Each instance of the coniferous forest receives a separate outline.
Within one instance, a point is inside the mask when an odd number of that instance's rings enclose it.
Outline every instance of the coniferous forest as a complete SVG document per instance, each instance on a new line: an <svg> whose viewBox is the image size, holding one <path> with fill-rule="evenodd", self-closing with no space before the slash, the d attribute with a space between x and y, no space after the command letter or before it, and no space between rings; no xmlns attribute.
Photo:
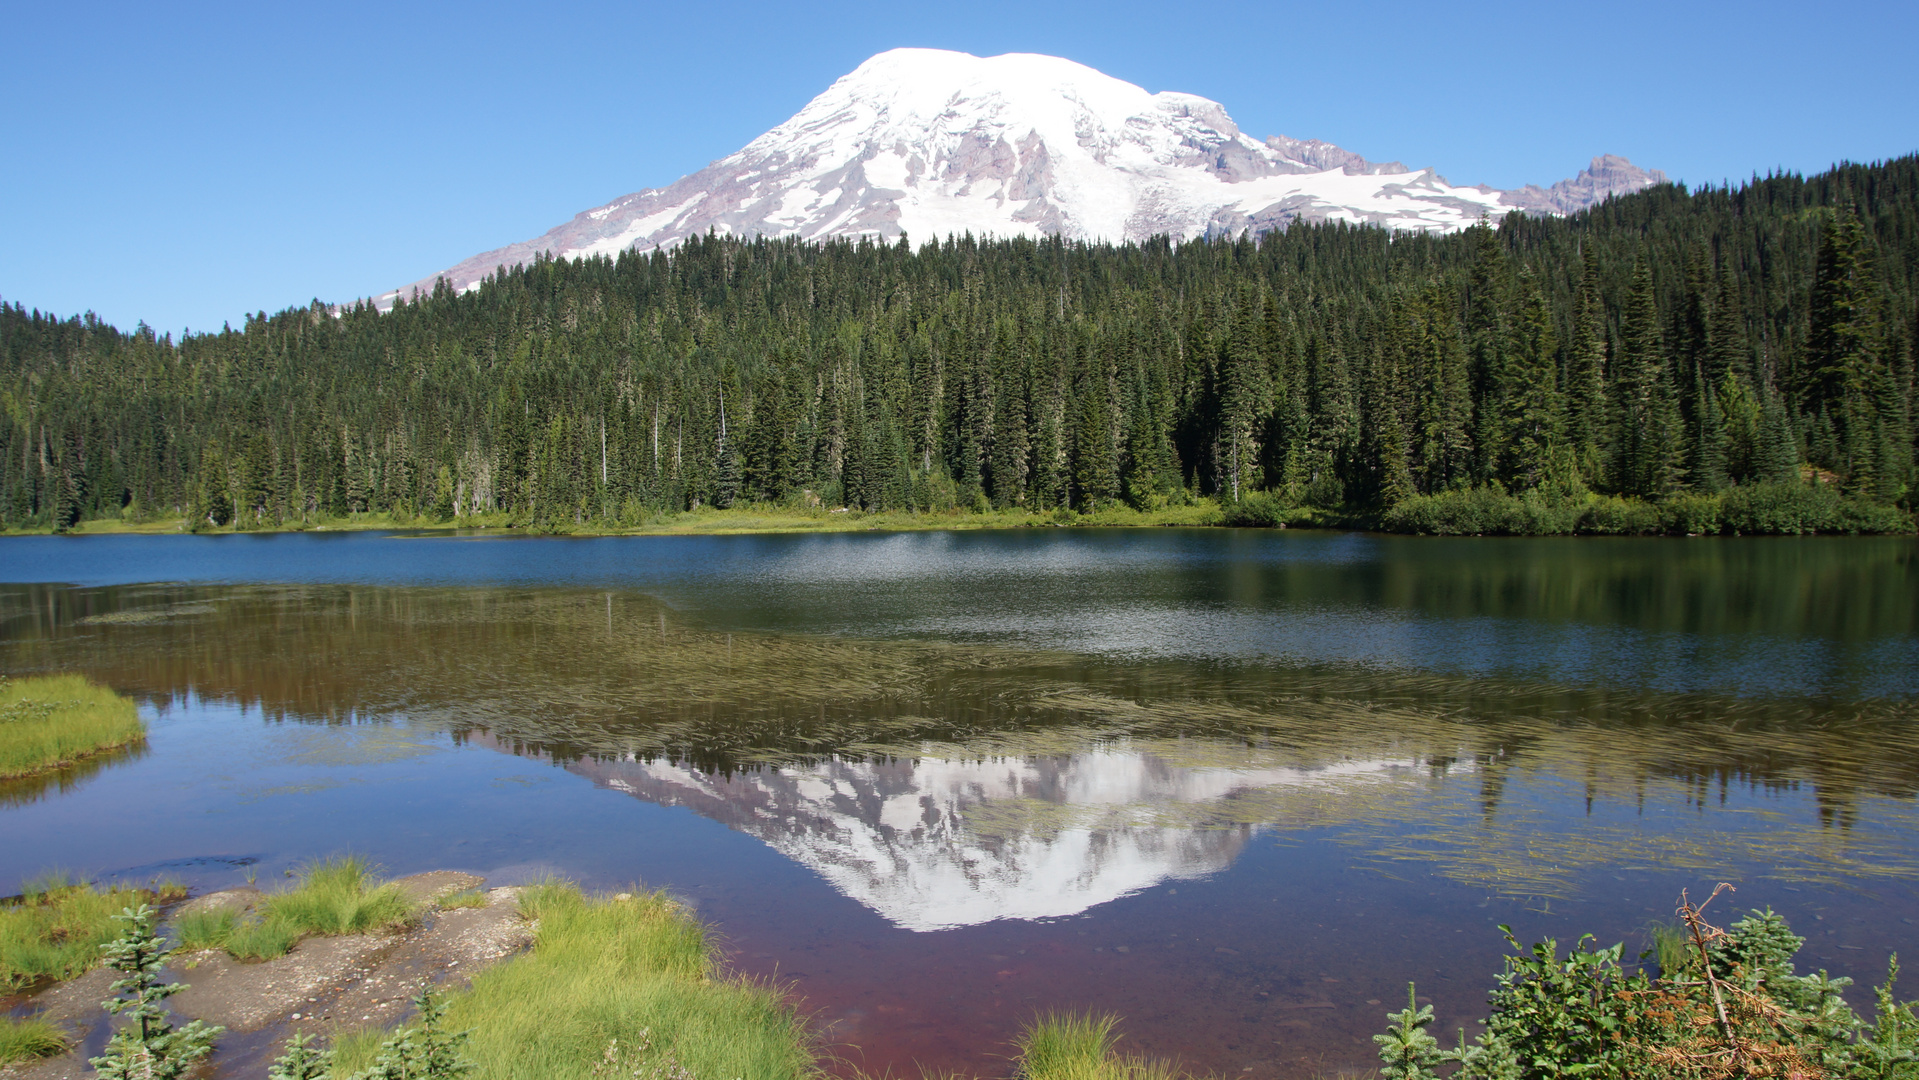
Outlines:
<svg viewBox="0 0 1919 1080"><path fill-rule="evenodd" d="M1910 529L1914 479L1914 352L1919 333L1919 156L1808 177L1778 175L1727 188L1656 187L1563 219L1517 215L1448 237L1309 223L1262 235L1107 246L1043 239L809 243L705 237L670 252L505 269L469 294L440 290L382 313L365 304L331 311L318 302L180 340L0 304L0 513L8 527L69 528L87 519L184 517L196 527L275 528L369 513L404 520L475 518L549 528L633 524L666 511L761 504L917 510L998 507L1067 514L1125 503L1149 511L1211 498L1233 522L1335 521L1422 532L1880 531Z"/></svg>

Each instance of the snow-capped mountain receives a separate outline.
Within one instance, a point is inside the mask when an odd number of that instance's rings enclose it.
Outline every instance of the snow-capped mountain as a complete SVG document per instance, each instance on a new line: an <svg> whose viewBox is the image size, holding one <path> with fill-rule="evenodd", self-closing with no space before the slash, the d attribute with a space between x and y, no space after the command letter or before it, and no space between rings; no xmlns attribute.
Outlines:
<svg viewBox="0 0 1919 1080"><path fill-rule="evenodd" d="M698 232L814 239L858 235L925 240L961 233L996 236L1058 234L1074 239L1122 241L1269 230L1294 221L1342 220L1408 230L1454 230L1514 208L1559 214L1666 179L1608 155L1572 181L1513 192L1453 185L1430 169L1415 172L1396 162L1377 164L1329 143L1276 136L1260 142L1242 133L1218 102L1180 92L1154 93L1065 59L1027 53L984 58L937 49L895 49L867 60L789 119L739 151L663 189L647 189L585 212L538 238L487 252L380 299L431 289L440 277L456 289L470 289L499 266L516 266L544 253L570 258L669 247Z"/></svg>

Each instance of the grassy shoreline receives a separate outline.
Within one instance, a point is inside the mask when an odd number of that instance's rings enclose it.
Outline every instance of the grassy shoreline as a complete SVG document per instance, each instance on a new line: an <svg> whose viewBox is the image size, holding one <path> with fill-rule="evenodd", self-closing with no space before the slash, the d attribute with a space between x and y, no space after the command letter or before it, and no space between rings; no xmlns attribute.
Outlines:
<svg viewBox="0 0 1919 1080"><path fill-rule="evenodd" d="M554 536L699 535L1008 529L1060 527L1175 527L1326 528L1417 535L1568 535L1651 536L1855 534L1913 534L1914 516L1899 507L1850 498L1828 483L1748 484L1715 493L1684 493L1660 500L1630 499L1584 491L1510 493L1492 486L1410 497L1392 506L1328 509L1298 504L1278 492L1253 492L1235 502L1203 497L1146 511L1118 502L1091 511L972 508L868 511L787 504L765 504L680 511L634 510L611 516L532 521L503 512L447 519L387 511L192 530L182 517L101 518L81 522L66 531L68 535L330 532L397 530L431 532L479 531ZM0 536L54 534L52 525L8 525L0 529Z"/></svg>
<svg viewBox="0 0 1919 1080"><path fill-rule="evenodd" d="M145 726L133 701L76 674L14 678L0 677L0 779L15 779L54 769L140 741L145 738Z"/></svg>
<svg viewBox="0 0 1919 1080"><path fill-rule="evenodd" d="M505 514L471 515L450 520L372 513L250 528L202 529L199 535L382 531L439 532L497 531L506 534L588 537L638 535L720 535L758 533L973 530L1072 526L1143 527L1208 527L1223 524L1224 515L1216 502L1206 498L1193 504L1156 511L1141 511L1121 505L1086 514L1066 511L1034 512L1019 510L951 511L869 511L763 506L651 514L636 522L592 518L580 523L525 523ZM167 535L193 532L180 517L133 521L114 518L93 519L79 523L63 535ZM52 527L0 528L0 537L54 535Z"/></svg>
<svg viewBox="0 0 1919 1080"><path fill-rule="evenodd" d="M607 898L589 897L571 883L553 882L527 887L518 899L521 914L535 926L533 950L478 973L469 987L447 995L447 1029L471 1032L464 1055L476 1065L474 1080L536 1076L556 1080L581 1080L612 1075L645 1075L667 1080L717 1076L742 1080L809 1080L821 1076L814 1038L782 990L726 973L716 963L706 927L675 901L661 893L623 893ZM381 1041L391 1033L375 1028L336 1036L331 1077L346 1077L371 1064Z"/></svg>

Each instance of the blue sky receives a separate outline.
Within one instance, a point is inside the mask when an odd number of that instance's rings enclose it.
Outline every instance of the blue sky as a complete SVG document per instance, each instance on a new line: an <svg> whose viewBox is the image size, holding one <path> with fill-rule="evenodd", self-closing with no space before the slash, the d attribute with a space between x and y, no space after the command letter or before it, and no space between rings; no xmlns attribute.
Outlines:
<svg viewBox="0 0 1919 1080"><path fill-rule="evenodd" d="M1906 0L1577 4L1381 0L1355 3L1005 2L797 4L718 0L684 3L131 4L5 0L0 92L8 151L0 157L0 299L65 314L91 310L122 326L215 329L252 311L371 294L424 276L477 252L536 235L582 210L633 190L662 185L744 145L873 53L906 44L990 54L1021 50L1065 56L1153 90L1179 90L1218 99L1249 134L1323 138L1371 157L1436 168L1454 182L1508 187L1568 177L1599 152L1616 152L1693 184L1919 152L1919 5Z"/></svg>

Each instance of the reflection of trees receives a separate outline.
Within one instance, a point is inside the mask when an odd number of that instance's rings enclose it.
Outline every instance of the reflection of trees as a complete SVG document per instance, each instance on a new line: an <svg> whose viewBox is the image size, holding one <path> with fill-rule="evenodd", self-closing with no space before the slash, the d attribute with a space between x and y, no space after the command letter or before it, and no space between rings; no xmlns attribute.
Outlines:
<svg viewBox="0 0 1919 1080"><path fill-rule="evenodd" d="M1353 604L1432 615L1566 621L1660 632L1742 635L1775 627L1793 627L1798 634L1844 642L1919 636L1919 558L1907 538L1768 538L1736 542L1583 538L1372 538L1376 558L1266 563L1254 579L1236 578L1236 601L1255 604Z"/></svg>
<svg viewBox="0 0 1919 1080"><path fill-rule="evenodd" d="M1919 789L1919 730L1910 701L1757 700L1343 669L1116 662L989 648L704 631L647 596L572 591L350 587L0 586L0 668L78 668L118 688L161 703L186 694L241 702L279 720L342 723L402 714L460 735L483 732L507 748L565 759L663 759L718 773L832 756L915 757L930 743L958 754L1068 752L1121 738L1246 748L1288 767L1316 768L1351 759L1417 762L1435 777L1469 766L1484 816L1497 817L1512 779L1548 775L1580 785L1586 796L1634 805L1651 782L1680 786L1702 808L1732 787L1767 792L1811 787L1824 819L1841 828L1855 822L1860 797L1912 798ZM1853 568L1773 566L1816 557L1817 546L1680 544L1680 555L1639 555L1660 543L1620 544L1618 560L1579 559L1596 584L1527 587L1556 541L1516 541L1508 568L1463 570L1447 588L1467 591L1448 603L1486 606L1500 593L1530 611L1558 610L1537 591L1571 589L1561 605L1632 605L1634 575L1664 582L1667 563L1701 566L1731 591L1769 573L1848 579L1839 593L1902 589L1912 560L1876 543L1854 548ZM1798 604L1817 622L1818 590L1795 587L1765 603ZM1856 627L1891 627L1891 603Z"/></svg>
<svg viewBox="0 0 1919 1080"><path fill-rule="evenodd" d="M20 777L0 780L0 808L30 804L48 796L60 794L85 782L110 766L136 760L146 753L145 741L138 741L91 755L61 767Z"/></svg>

